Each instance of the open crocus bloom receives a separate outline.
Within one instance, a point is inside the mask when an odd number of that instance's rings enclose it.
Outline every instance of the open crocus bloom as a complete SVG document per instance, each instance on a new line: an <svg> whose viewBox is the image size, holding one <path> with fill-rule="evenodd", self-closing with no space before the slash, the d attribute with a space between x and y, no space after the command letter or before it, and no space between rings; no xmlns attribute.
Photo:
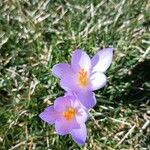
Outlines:
<svg viewBox="0 0 150 150"><path fill-rule="evenodd" d="M92 91L96 90L105 86L107 79L104 73L108 68L112 62L113 52L112 48L107 48L100 50L91 60L90 58L85 52L79 49L75 50L72 56L71 63L71 64L64 63L56 64L52 69L52 73L56 76L61 79L60 82L61 87L65 90L69 92L72 91L76 93L79 99L83 105L87 108L92 108L96 103L95 95Z"/></svg>
<svg viewBox="0 0 150 150"><path fill-rule="evenodd" d="M61 135L70 134L75 142L80 145L83 145L85 142L87 133L85 123L89 115L88 112L84 106L78 100L75 95L65 95L64 97L60 97L55 100L54 105L48 107L39 115L41 119L50 124L55 124L55 128L57 133Z"/></svg>

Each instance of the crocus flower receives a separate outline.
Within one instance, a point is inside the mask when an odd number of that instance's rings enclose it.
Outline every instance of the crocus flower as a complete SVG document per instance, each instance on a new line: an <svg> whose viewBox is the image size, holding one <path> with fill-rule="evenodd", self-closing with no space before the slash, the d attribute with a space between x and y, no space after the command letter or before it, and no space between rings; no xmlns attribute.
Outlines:
<svg viewBox="0 0 150 150"><path fill-rule="evenodd" d="M69 92L70 91L75 92L77 95L82 104L87 108L92 108L96 103L95 95L92 91L96 90L105 86L106 84L107 79L104 73L108 68L112 62L113 52L112 48L106 48L101 50L91 59L90 58L85 52L79 49L75 50L72 56L71 63L72 64L62 63L56 64L52 69L52 73L57 77L61 79L60 82L61 87L65 90Z"/></svg>
<svg viewBox="0 0 150 150"><path fill-rule="evenodd" d="M49 124L55 124L55 129L57 133L57 134L62 135L70 134L75 142L80 145L82 145L85 143L87 132L85 124L85 122L87 119L89 115L87 110L78 100L75 95L68 94L63 97L61 97L57 98L54 102L54 105L48 107L39 115L41 119L48 123Z"/></svg>

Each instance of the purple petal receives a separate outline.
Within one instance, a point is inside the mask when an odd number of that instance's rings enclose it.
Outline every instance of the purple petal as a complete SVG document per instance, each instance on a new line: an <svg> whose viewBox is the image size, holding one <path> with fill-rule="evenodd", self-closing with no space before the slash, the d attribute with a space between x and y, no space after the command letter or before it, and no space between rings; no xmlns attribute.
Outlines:
<svg viewBox="0 0 150 150"><path fill-rule="evenodd" d="M52 71L52 72L56 77L61 78L68 76L73 74L73 72L71 67L72 66L66 63L59 63L61 64L57 64L53 66Z"/></svg>
<svg viewBox="0 0 150 150"><path fill-rule="evenodd" d="M80 129L73 129L70 134L71 134L72 138L77 144L81 145L85 144L87 133L86 127L85 124L81 124L80 127L81 125Z"/></svg>
<svg viewBox="0 0 150 150"><path fill-rule="evenodd" d="M78 111L76 117L76 119L79 124L84 123L86 122L89 116L88 110L87 110L82 107L81 106L80 104L80 109L78 106Z"/></svg>
<svg viewBox="0 0 150 150"><path fill-rule="evenodd" d="M110 65L112 61L113 53L113 49L111 48L106 48L101 50L92 58L91 63L92 61L92 72L105 72L108 68Z"/></svg>
<svg viewBox="0 0 150 150"><path fill-rule="evenodd" d="M85 71L89 71L89 70L91 67L91 61L88 55L83 51L79 49L78 49L74 51L72 56L71 63L72 66L74 71L77 72L81 69L84 69Z"/></svg>
<svg viewBox="0 0 150 150"><path fill-rule="evenodd" d="M96 90L105 86L107 81L107 79L105 75L103 73L99 72L97 72L93 73L90 77L91 87L92 91Z"/></svg>
<svg viewBox="0 0 150 150"><path fill-rule="evenodd" d="M70 121L65 120L63 117L59 120L56 120L55 123L55 129L58 134L61 135L69 134L72 130L72 129L76 129L80 128L80 126L75 119Z"/></svg>
<svg viewBox="0 0 150 150"><path fill-rule="evenodd" d="M77 83L76 79L77 80L75 76L69 76L65 78L62 78L60 82L60 86L66 91L69 92L73 90L74 91L76 91L77 87L78 88Z"/></svg>
<svg viewBox="0 0 150 150"><path fill-rule="evenodd" d="M57 98L54 102L54 110L58 112L64 112L67 108L71 106L71 103L69 99L68 101L68 97L61 97Z"/></svg>
<svg viewBox="0 0 150 150"><path fill-rule="evenodd" d="M83 105L83 107L84 105L87 109L92 108L96 105L96 101L95 94L93 92L89 91L84 91L86 92L78 92L76 93L79 100Z"/></svg>
<svg viewBox="0 0 150 150"><path fill-rule="evenodd" d="M74 92L72 91L68 91L70 92L65 92L64 97L69 96L74 96Z"/></svg>
<svg viewBox="0 0 150 150"><path fill-rule="evenodd" d="M42 120L50 124L54 124L57 118L58 119L59 118L59 114L56 112L55 111L53 106L50 106L46 108L39 116Z"/></svg>
<svg viewBox="0 0 150 150"><path fill-rule="evenodd" d="M68 100L70 100L71 104L71 107L75 108L77 111L76 115L76 119L79 124L82 123L86 122L87 118L88 120L89 115L88 111L85 106L83 106L81 102L78 100L78 96L74 93L72 93L72 95L67 95L69 96L66 95ZM67 94L71 94L71 93L67 93Z"/></svg>

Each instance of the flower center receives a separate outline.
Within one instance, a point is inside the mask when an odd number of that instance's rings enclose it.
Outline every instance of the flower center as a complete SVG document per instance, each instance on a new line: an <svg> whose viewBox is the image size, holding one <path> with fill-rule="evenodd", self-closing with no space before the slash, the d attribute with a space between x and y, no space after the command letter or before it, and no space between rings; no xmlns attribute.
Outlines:
<svg viewBox="0 0 150 150"><path fill-rule="evenodd" d="M66 120L71 120L75 117L76 113L76 109L72 107L70 107L65 111L64 110L63 115Z"/></svg>
<svg viewBox="0 0 150 150"><path fill-rule="evenodd" d="M78 73L78 80L81 87L86 87L88 84L88 76L87 71L86 71L83 69L81 69Z"/></svg>

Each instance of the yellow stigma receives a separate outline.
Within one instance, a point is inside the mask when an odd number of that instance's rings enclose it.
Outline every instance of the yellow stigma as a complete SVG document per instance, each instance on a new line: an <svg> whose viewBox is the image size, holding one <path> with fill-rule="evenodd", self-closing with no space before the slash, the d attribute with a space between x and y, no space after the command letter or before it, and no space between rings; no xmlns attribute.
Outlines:
<svg viewBox="0 0 150 150"><path fill-rule="evenodd" d="M86 87L88 84L88 76L87 71L86 71L83 69L81 69L78 73L78 80L81 87Z"/></svg>
<svg viewBox="0 0 150 150"><path fill-rule="evenodd" d="M76 113L76 109L72 107L70 107L65 111L64 110L63 115L65 119L69 121L70 120L71 120L75 117Z"/></svg>

